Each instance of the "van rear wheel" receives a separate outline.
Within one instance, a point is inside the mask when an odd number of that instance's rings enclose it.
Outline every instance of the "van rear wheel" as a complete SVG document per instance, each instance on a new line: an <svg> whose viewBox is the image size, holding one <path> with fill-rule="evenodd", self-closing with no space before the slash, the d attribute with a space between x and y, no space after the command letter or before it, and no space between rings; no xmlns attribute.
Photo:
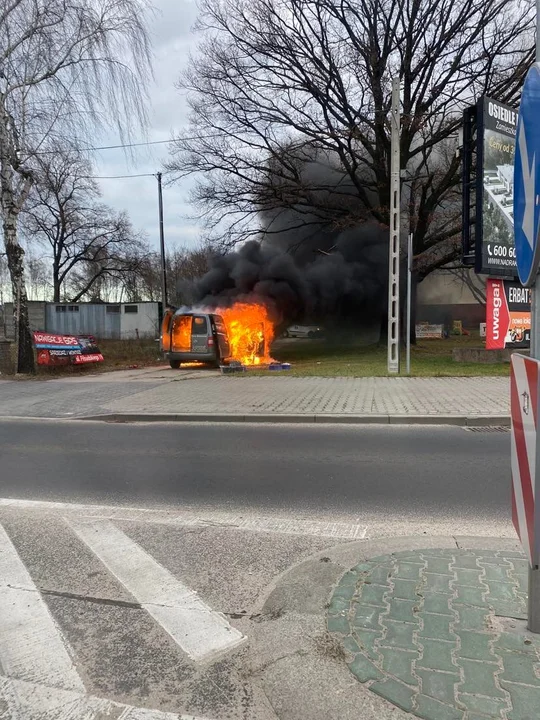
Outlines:
<svg viewBox="0 0 540 720"><path fill-rule="evenodd" d="M174 359L170 359L169 362L171 368L174 369L179 369L181 364L182 363L178 360Z"/></svg>

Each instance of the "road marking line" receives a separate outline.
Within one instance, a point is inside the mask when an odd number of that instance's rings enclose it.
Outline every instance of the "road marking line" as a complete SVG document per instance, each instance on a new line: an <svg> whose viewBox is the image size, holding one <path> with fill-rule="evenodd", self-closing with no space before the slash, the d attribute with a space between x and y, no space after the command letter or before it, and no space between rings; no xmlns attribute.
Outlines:
<svg viewBox="0 0 540 720"><path fill-rule="evenodd" d="M92 696L12 679L0 676L0 700L5 702L7 709L3 710L0 701L0 720L101 720L106 717L117 718L117 720L205 720L194 716L136 707Z"/></svg>
<svg viewBox="0 0 540 720"><path fill-rule="evenodd" d="M40 683L69 690L84 691L84 685L67 650L68 646L14 546L2 525L0 525L0 663L5 674L12 678Z"/></svg>
<svg viewBox="0 0 540 720"><path fill-rule="evenodd" d="M223 614L214 611L199 598L196 592L187 587L123 532L107 520L87 522L65 519L77 535L149 613L169 634L188 656L198 662L207 662L236 647L246 640L245 636L230 624Z"/></svg>
<svg viewBox="0 0 540 720"><path fill-rule="evenodd" d="M0 508L10 508L50 512L102 519L156 523L182 527L187 526L191 527L220 526L249 531L334 538L341 540L358 540L366 538L367 526L352 523L252 515L215 512L210 511L202 513L194 511L169 511L116 506L87 505L79 503L69 503L25 500L19 499L0 499Z"/></svg>

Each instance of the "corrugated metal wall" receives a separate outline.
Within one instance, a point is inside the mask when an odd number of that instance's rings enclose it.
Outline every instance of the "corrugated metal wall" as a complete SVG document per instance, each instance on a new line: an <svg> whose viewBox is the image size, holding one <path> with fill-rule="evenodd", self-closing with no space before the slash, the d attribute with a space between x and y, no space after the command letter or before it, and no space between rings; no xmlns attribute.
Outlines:
<svg viewBox="0 0 540 720"><path fill-rule="evenodd" d="M61 334L91 334L98 338L113 339L120 339L120 304L114 304L57 304L49 303L46 308L46 331Z"/></svg>

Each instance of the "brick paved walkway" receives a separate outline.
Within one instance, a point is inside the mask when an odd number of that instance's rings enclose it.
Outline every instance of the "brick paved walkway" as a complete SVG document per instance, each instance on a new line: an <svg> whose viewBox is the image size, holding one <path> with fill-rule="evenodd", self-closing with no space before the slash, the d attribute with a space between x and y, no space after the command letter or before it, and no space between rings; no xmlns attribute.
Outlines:
<svg viewBox="0 0 540 720"><path fill-rule="evenodd" d="M398 416L416 415L481 416L509 416L509 380L501 377L450 378L299 378L282 375L274 377L222 376L214 372L158 370L120 373L44 381L0 381L0 416L63 417L108 414L194 414L247 415L258 413L314 416L347 415Z"/></svg>
<svg viewBox="0 0 540 720"><path fill-rule="evenodd" d="M349 668L359 681L368 684L371 690L404 710L427 720L486 720L492 718L511 720L537 720L540 716L540 640L525 631L526 593L527 563L523 556L516 552L474 551L454 549L400 552L375 558L357 566L342 578L333 595L328 611L328 630L336 635L345 648Z"/></svg>

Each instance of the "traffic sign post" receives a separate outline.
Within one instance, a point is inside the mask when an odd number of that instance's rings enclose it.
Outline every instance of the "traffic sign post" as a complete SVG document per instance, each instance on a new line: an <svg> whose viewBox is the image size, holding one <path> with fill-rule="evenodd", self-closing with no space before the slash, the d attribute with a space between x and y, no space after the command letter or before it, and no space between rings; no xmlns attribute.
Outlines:
<svg viewBox="0 0 540 720"><path fill-rule="evenodd" d="M513 509L514 523L530 562L529 577L529 601L528 626L530 631L540 634L540 560L539 545L540 537L538 517L539 513L533 501L540 486L539 470L536 460L536 414L540 377L536 360L540 359L540 304L536 284L540 259L540 122L540 41L540 37L537 33L537 61L528 72L523 88L518 120L514 169L514 227L516 258L519 277L522 284L531 288L531 359L527 364L519 356L513 358L512 387L512 453ZM530 485L529 502L523 496L521 505L516 493L521 485L527 491L527 481ZM527 530L527 544L523 540L525 526ZM524 383L523 376L528 382L522 388L517 385ZM537 28L540 16L537 3ZM515 522L521 512L521 522ZM522 379L518 382L519 371Z"/></svg>

